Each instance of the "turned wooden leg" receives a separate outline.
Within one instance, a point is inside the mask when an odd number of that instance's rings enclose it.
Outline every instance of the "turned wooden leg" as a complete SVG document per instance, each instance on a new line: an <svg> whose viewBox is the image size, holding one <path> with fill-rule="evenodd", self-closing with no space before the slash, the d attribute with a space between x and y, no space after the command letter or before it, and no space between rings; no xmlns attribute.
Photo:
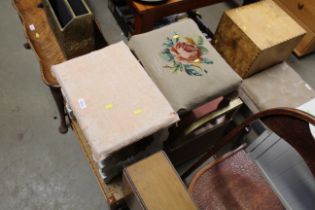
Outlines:
<svg viewBox="0 0 315 210"><path fill-rule="evenodd" d="M29 50L30 48L31 50L31 45L27 42L26 41L23 45L25 49Z"/></svg>
<svg viewBox="0 0 315 210"><path fill-rule="evenodd" d="M59 132L63 134L67 133L68 129L66 122L66 113L64 107L64 102L62 94L60 88L58 88L50 87L50 89L55 101L59 112L60 120Z"/></svg>

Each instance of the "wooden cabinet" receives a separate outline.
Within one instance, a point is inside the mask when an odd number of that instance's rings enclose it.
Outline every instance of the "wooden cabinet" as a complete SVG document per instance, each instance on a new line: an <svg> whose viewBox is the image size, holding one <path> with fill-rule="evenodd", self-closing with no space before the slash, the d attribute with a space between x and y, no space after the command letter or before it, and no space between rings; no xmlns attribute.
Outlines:
<svg viewBox="0 0 315 210"><path fill-rule="evenodd" d="M294 51L298 56L302 56L311 52L315 51L315 1L313 0L273 0L281 7L302 26L303 26L307 33L304 37L300 43L295 49Z"/></svg>

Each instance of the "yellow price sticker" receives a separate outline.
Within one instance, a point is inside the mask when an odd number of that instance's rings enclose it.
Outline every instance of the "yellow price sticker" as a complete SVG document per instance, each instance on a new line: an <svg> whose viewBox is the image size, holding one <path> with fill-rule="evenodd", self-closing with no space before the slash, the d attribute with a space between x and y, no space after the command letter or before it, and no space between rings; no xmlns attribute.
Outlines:
<svg viewBox="0 0 315 210"><path fill-rule="evenodd" d="M108 104L104 107L109 110L113 108L113 104L111 103Z"/></svg>
<svg viewBox="0 0 315 210"><path fill-rule="evenodd" d="M142 109L138 108L139 109L134 110L133 114L136 115L138 115L142 113Z"/></svg>

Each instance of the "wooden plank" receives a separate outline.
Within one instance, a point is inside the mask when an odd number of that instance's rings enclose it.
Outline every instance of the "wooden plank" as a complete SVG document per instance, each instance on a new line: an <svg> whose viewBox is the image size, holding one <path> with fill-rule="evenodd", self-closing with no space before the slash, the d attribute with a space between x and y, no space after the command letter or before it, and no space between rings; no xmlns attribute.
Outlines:
<svg viewBox="0 0 315 210"><path fill-rule="evenodd" d="M140 209L161 210L171 210L175 209L186 210L193 210L197 209L184 184L164 152L158 152L128 167L124 171L124 184L126 184L126 191L129 191L132 199L128 202L130 209ZM137 207L133 208L134 204Z"/></svg>
<svg viewBox="0 0 315 210"><path fill-rule="evenodd" d="M121 177L119 177L110 182L110 184L105 184L99 172L99 167L97 163L95 162L93 158L91 149L77 122L73 121L72 120L72 124L73 130L81 147L82 150L85 155L88 162L95 176L101 190L108 203L111 207L117 206L124 202L124 195L122 189L121 181Z"/></svg>

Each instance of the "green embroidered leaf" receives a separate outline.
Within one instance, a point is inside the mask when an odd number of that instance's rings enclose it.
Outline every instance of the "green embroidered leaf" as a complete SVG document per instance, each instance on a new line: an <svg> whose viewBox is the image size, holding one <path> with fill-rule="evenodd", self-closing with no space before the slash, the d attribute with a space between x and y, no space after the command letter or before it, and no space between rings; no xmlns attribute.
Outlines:
<svg viewBox="0 0 315 210"><path fill-rule="evenodd" d="M203 40L202 36L198 36L197 41L197 45L201 46L202 44L203 46Z"/></svg>
<svg viewBox="0 0 315 210"><path fill-rule="evenodd" d="M167 36L165 43L164 41L163 45L168 47L172 47L174 44L172 40L173 39L171 39L168 37Z"/></svg>
<svg viewBox="0 0 315 210"><path fill-rule="evenodd" d="M185 65L184 68L186 73L191 76L201 76L203 75L194 69L189 67L189 65Z"/></svg>
<svg viewBox="0 0 315 210"><path fill-rule="evenodd" d="M180 65L180 71L182 72L184 69L184 67L181 63Z"/></svg>
<svg viewBox="0 0 315 210"><path fill-rule="evenodd" d="M201 51L201 52L203 55L208 53L209 52L208 49L202 46L198 46Z"/></svg>
<svg viewBox="0 0 315 210"><path fill-rule="evenodd" d="M160 55L164 60L168 61L172 61L174 59L172 55L167 53L160 53Z"/></svg>
<svg viewBox="0 0 315 210"><path fill-rule="evenodd" d="M175 59L174 58L169 49L167 48L165 48L160 54L163 59L167 61L171 61Z"/></svg>
<svg viewBox="0 0 315 210"><path fill-rule="evenodd" d="M170 53L170 52L169 48L164 48L162 51L162 53Z"/></svg>
<svg viewBox="0 0 315 210"><path fill-rule="evenodd" d="M179 63L177 63L177 67L180 72L181 72L185 69L184 68L183 64Z"/></svg>
<svg viewBox="0 0 315 210"><path fill-rule="evenodd" d="M209 64L213 64L213 61L207 58L202 58L202 63Z"/></svg>
<svg viewBox="0 0 315 210"><path fill-rule="evenodd" d="M177 71L181 71L179 72L183 71L183 67L184 68L182 64L178 62L177 63L174 59L173 63L173 67L171 68L173 68L173 72L176 73Z"/></svg>
<svg viewBox="0 0 315 210"><path fill-rule="evenodd" d="M180 68L178 64L177 66L174 67L174 73L176 73L179 69Z"/></svg>

